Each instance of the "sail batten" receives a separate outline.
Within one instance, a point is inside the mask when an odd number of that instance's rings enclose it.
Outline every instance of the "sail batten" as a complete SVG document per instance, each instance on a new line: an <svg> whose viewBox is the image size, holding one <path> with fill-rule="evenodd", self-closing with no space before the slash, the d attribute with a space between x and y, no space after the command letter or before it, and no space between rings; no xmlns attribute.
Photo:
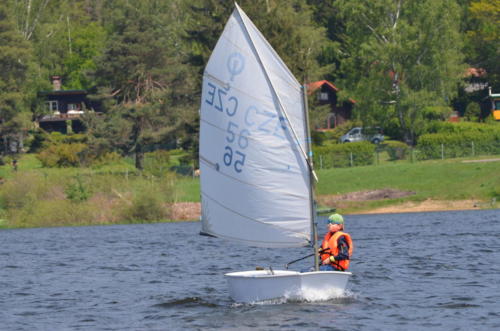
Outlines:
<svg viewBox="0 0 500 331"><path fill-rule="evenodd" d="M311 236L311 219L312 209L309 165L306 154L308 139L301 86L290 71L262 35L244 13L236 6L208 62L204 72L200 113L200 173L202 209L202 232L254 246L273 247L295 247L309 245Z"/></svg>

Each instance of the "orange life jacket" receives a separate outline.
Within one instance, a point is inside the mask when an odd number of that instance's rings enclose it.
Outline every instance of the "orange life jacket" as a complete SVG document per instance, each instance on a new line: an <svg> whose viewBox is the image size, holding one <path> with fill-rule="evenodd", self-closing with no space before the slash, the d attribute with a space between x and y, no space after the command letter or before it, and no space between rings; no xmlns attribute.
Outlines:
<svg viewBox="0 0 500 331"><path fill-rule="evenodd" d="M331 232L326 233L322 243L322 250L327 250L325 253L321 254L321 261L323 261L331 256L337 256L339 252L338 245L338 241L343 235L348 245L348 253L350 258L352 256L353 248L353 243L351 238L349 234L341 231L338 231L332 234ZM332 266L340 270L344 271L348 269L350 260L339 260L331 263Z"/></svg>

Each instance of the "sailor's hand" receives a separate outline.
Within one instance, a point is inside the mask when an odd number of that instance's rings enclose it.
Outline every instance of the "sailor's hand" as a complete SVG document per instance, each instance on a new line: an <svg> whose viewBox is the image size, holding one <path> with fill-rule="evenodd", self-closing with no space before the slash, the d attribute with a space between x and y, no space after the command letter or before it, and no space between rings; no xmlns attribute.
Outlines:
<svg viewBox="0 0 500 331"><path fill-rule="evenodd" d="M334 256L330 256L330 257L322 261L322 264L325 265L330 264L335 261L335 260Z"/></svg>

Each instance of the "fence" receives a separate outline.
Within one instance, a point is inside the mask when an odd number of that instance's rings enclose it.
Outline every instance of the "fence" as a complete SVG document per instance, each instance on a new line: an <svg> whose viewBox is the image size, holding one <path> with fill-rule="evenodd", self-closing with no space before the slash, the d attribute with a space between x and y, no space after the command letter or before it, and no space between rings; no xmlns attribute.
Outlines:
<svg viewBox="0 0 500 331"><path fill-rule="evenodd" d="M315 168L320 169L325 169L343 167L350 167L366 165L373 165L401 160L406 160L410 162L438 159L462 158L493 155L500 155L500 140L493 142L479 142L471 141L459 144L442 144L412 147L393 147L382 144L378 146L373 153L361 152L362 153L350 152L331 152L315 153L314 158Z"/></svg>

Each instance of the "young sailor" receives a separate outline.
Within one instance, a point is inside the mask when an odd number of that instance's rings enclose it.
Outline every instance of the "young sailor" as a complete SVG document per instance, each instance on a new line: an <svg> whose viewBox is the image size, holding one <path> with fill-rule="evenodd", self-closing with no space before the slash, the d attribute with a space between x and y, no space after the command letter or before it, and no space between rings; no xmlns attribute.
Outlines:
<svg viewBox="0 0 500 331"><path fill-rule="evenodd" d="M342 231L344 228L344 218L339 214L336 213L329 216L327 225L328 231L325 235L321 247L321 260L320 271L346 271L349 266L349 260L352 255L353 249L353 245L352 240L349 234Z"/></svg>

